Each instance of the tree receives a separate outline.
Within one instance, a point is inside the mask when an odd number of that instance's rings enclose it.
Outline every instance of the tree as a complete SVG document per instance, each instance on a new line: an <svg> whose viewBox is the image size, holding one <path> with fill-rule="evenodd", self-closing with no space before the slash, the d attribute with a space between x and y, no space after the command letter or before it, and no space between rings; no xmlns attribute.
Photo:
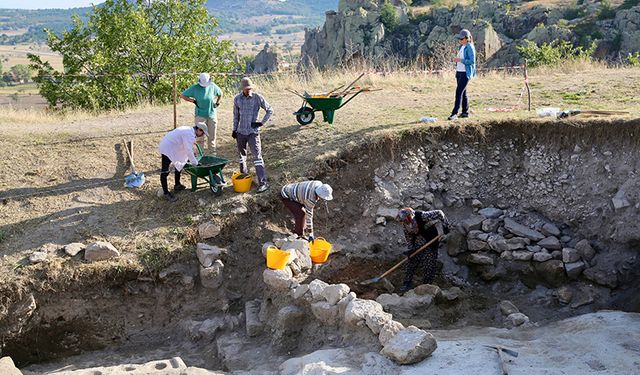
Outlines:
<svg viewBox="0 0 640 375"><path fill-rule="evenodd" d="M29 56L32 66L38 72L34 79L39 85L41 95L53 106L81 108L96 110L119 109L136 105L144 101L162 103L171 101L173 69L195 72L227 72L235 67L234 57L235 53L230 42L218 40L216 35L218 28L216 19L209 15L204 5L207 0L157 0L153 1L108 0L99 6L95 6L85 24L78 16L73 18L73 27L59 36L47 30L48 46L63 56L64 72L57 71L47 62L34 55ZM178 88L184 88L195 81L195 74L177 74Z"/></svg>
<svg viewBox="0 0 640 375"><path fill-rule="evenodd" d="M385 0L385 1L381 8L380 15L380 20L383 24L389 31L393 31L398 26L400 22L400 18L395 7L391 3L389 0Z"/></svg>
<svg viewBox="0 0 640 375"><path fill-rule="evenodd" d="M18 64L10 68L10 71L12 75L15 82L26 82L30 80L31 78L31 70L29 66L24 64Z"/></svg>

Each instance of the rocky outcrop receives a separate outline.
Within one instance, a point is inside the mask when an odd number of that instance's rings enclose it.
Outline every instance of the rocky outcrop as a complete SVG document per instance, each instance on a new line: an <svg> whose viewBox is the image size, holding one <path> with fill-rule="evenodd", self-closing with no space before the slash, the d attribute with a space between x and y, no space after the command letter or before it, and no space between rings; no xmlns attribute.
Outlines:
<svg viewBox="0 0 640 375"><path fill-rule="evenodd" d="M279 67L279 62L278 55L276 51L270 47L269 43L265 43L263 50L259 52L256 56L253 61L247 63L246 73L270 73L278 71Z"/></svg>
<svg viewBox="0 0 640 375"><path fill-rule="evenodd" d="M614 23L615 27L620 33L620 52L624 55L640 51L640 4L630 9L619 11L616 15Z"/></svg>

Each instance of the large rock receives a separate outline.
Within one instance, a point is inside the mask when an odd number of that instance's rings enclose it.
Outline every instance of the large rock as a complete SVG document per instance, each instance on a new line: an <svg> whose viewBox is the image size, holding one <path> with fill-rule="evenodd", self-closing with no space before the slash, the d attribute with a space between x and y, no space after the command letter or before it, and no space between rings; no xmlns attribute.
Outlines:
<svg viewBox="0 0 640 375"><path fill-rule="evenodd" d="M213 238L219 234L221 230L220 226L211 222L207 222L199 225L198 230L199 237L203 239Z"/></svg>
<svg viewBox="0 0 640 375"><path fill-rule="evenodd" d="M534 241L539 241L545 238L545 236L539 232L535 230L529 228L516 222L512 219L505 217L504 224L505 229L517 236L524 237Z"/></svg>
<svg viewBox="0 0 640 375"><path fill-rule="evenodd" d="M557 226L551 223L546 223L542 226L541 230L544 235L549 236L553 236L557 237L560 236L561 232Z"/></svg>
<svg viewBox="0 0 640 375"><path fill-rule="evenodd" d="M518 250L512 252L512 256L514 260L524 261L528 261L532 259L534 253L531 252L527 250Z"/></svg>
<svg viewBox="0 0 640 375"><path fill-rule="evenodd" d="M620 34L620 54L623 56L640 51L640 6L636 6L629 9L617 11L614 23L616 30L619 30Z"/></svg>
<svg viewBox="0 0 640 375"><path fill-rule="evenodd" d="M349 286L345 284L332 284L325 287L321 294L325 299L329 303L333 305L337 304L338 302L348 294L349 294L350 290Z"/></svg>
<svg viewBox="0 0 640 375"><path fill-rule="evenodd" d="M582 275L587 279L597 284L608 287L614 289L617 285L617 275L615 271L607 271L599 269L594 268L590 268L583 271Z"/></svg>
<svg viewBox="0 0 640 375"><path fill-rule="evenodd" d="M288 291L293 281L292 279L293 275L289 267L283 270L279 270L265 269L263 273L263 281L271 288L276 291Z"/></svg>
<svg viewBox="0 0 640 375"><path fill-rule="evenodd" d="M420 362L429 356L437 347L436 339L431 334L424 331L413 326L410 326L400 331L393 336L382 349L381 353L395 362L401 364L411 364Z"/></svg>
<svg viewBox="0 0 640 375"><path fill-rule="evenodd" d="M347 324L355 325L359 325L363 323L368 315L374 312L384 312L381 304L375 301L356 298L349 302L345 310L344 319Z"/></svg>
<svg viewBox="0 0 640 375"><path fill-rule="evenodd" d="M576 262L581 259L581 256L579 252L575 249L571 248L563 248L562 251L562 258L563 262L568 263Z"/></svg>
<svg viewBox="0 0 640 375"><path fill-rule="evenodd" d="M467 242L467 246L468 250L473 252L480 251L485 251L490 250L490 246L488 242L477 239L468 239Z"/></svg>
<svg viewBox="0 0 640 375"><path fill-rule="evenodd" d="M32 264L45 263L50 261L49 254L50 253L39 251L34 251L29 257L29 262Z"/></svg>
<svg viewBox="0 0 640 375"><path fill-rule="evenodd" d="M385 324L380 331L378 338L381 345L384 346L394 337L397 333L405 328L401 323L394 320L391 320Z"/></svg>
<svg viewBox="0 0 640 375"><path fill-rule="evenodd" d="M477 215L479 216L474 216L467 219L463 220L461 224L467 233L473 230L480 230L482 227L482 223L485 219L485 216L481 216Z"/></svg>
<svg viewBox="0 0 640 375"><path fill-rule="evenodd" d="M3 357L1 358L0 359L0 374L5 375L22 375L22 373L15 365L13 361L10 357Z"/></svg>
<svg viewBox="0 0 640 375"><path fill-rule="evenodd" d="M526 248L526 246L530 244L530 240L528 238L516 237L512 237L512 238L505 240L507 241L507 245L509 248L509 250L521 250Z"/></svg>
<svg viewBox="0 0 640 375"><path fill-rule="evenodd" d="M447 237L446 243L447 251L448 255L454 257L458 255L467 251L467 239L465 235L455 230L450 233Z"/></svg>
<svg viewBox="0 0 640 375"><path fill-rule="evenodd" d="M508 315L506 319L509 326L515 327L520 326L524 324L529 322L529 317L522 313L518 312L517 313L513 313L509 315Z"/></svg>
<svg viewBox="0 0 640 375"><path fill-rule="evenodd" d="M320 321L324 323L329 325L333 325L337 324L339 315L339 309L337 305L324 301L320 301L311 304L311 310L314 316Z"/></svg>
<svg viewBox="0 0 640 375"><path fill-rule="evenodd" d="M588 240L584 239L575 244L575 248L581 255L582 259L588 262L589 262L594 258L596 253L595 251L590 244Z"/></svg>
<svg viewBox="0 0 640 375"><path fill-rule="evenodd" d="M538 245L549 250L558 250L562 249L562 246L558 238L554 236L549 236L551 237L547 237L542 240L538 242Z"/></svg>
<svg viewBox="0 0 640 375"><path fill-rule="evenodd" d="M428 294L424 295L417 295L415 291L410 291L401 296L397 294L382 294L377 297L376 301L381 304L384 310L393 314L398 317L405 318L410 318L420 311L423 311L430 306L433 301L434 297Z"/></svg>
<svg viewBox="0 0 640 375"><path fill-rule="evenodd" d="M223 273L224 265L220 259L214 261L210 267L206 267L200 266L200 279L201 283L205 288L214 289L219 288L224 280Z"/></svg>
<svg viewBox="0 0 640 375"><path fill-rule="evenodd" d="M81 251L85 250L85 248L86 248L84 244L75 242L76 243L71 243L64 246L64 250L67 255L71 256L75 256Z"/></svg>
<svg viewBox="0 0 640 375"><path fill-rule="evenodd" d="M503 215L504 211L500 209L491 207L490 207L482 209L478 211L478 215L479 214L487 218L488 219L496 219Z"/></svg>
<svg viewBox="0 0 640 375"><path fill-rule="evenodd" d="M494 262L493 258L487 255L480 254L476 253L469 255L468 261L469 263L481 265L492 265L495 263Z"/></svg>
<svg viewBox="0 0 640 375"><path fill-rule="evenodd" d="M482 222L482 231L489 233L496 232L499 226L500 222L499 220L495 219L487 219Z"/></svg>
<svg viewBox="0 0 640 375"><path fill-rule="evenodd" d="M397 208L383 207L379 207L376 212L376 216L381 217L383 217L388 220L395 220L399 210Z"/></svg>
<svg viewBox="0 0 640 375"><path fill-rule="evenodd" d="M305 320L307 315L303 309L294 305L290 305L284 307L279 310L275 318L276 322L272 338L272 344L276 353L285 354L297 348L299 344L299 335L305 325Z"/></svg>
<svg viewBox="0 0 640 375"><path fill-rule="evenodd" d="M325 282L321 280L317 279L315 279L309 283L309 290L311 293L312 297L315 301L319 301L324 298L323 291L330 285Z"/></svg>
<svg viewBox="0 0 640 375"><path fill-rule="evenodd" d="M576 261L578 262L566 263L565 264L565 268L567 275L570 279L577 279L582 273L582 272L585 268L585 264L581 261Z"/></svg>
<svg viewBox="0 0 640 375"><path fill-rule="evenodd" d="M490 249L498 253L501 253L505 251L509 251L511 249L510 248L506 240L500 235L495 234L497 235L491 235L488 240L488 242Z"/></svg>
<svg viewBox="0 0 640 375"><path fill-rule="evenodd" d="M261 305L261 300L252 300L245 303L245 324L247 336L252 337L259 335L263 331L264 325L259 318L259 313Z"/></svg>
<svg viewBox="0 0 640 375"><path fill-rule="evenodd" d="M277 72L279 68L278 54L277 54L276 50L270 47L269 43L265 43L264 48L256 55L255 59L247 63L246 69L246 73L262 74L267 73Z"/></svg>
<svg viewBox="0 0 640 375"><path fill-rule="evenodd" d="M197 245L196 254L201 266L206 267L212 266L215 261L219 259L222 255L227 253L227 249L221 248L203 243L198 243Z"/></svg>
<svg viewBox="0 0 640 375"><path fill-rule="evenodd" d="M542 252L538 252L533 254L533 260L537 262L545 262L553 258L553 257L550 253Z"/></svg>
<svg viewBox="0 0 640 375"><path fill-rule="evenodd" d="M97 241L87 246L84 256L85 260L92 262L110 259L120 256L120 253L111 243L103 241Z"/></svg>
<svg viewBox="0 0 640 375"><path fill-rule="evenodd" d="M504 300L500 302L499 306L500 310L503 315L508 316L512 314L520 312L518 308L511 301L507 300Z"/></svg>
<svg viewBox="0 0 640 375"><path fill-rule="evenodd" d="M365 323L374 334L378 335L384 326L392 320L392 314L376 309L373 309L368 311L365 317Z"/></svg>
<svg viewBox="0 0 640 375"><path fill-rule="evenodd" d="M533 262L537 274L540 279L547 284L554 287L558 287L562 285L566 280L566 276L564 266L564 264L561 260L554 259L543 262Z"/></svg>

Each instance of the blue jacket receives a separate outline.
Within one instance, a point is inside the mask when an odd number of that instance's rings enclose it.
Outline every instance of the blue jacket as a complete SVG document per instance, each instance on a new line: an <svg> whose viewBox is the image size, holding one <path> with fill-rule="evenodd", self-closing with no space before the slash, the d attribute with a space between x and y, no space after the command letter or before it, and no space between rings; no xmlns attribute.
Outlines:
<svg viewBox="0 0 640 375"><path fill-rule="evenodd" d="M471 79L476 76L476 68L475 63L476 53L474 45L471 43L467 43L466 46L459 48L464 48L464 57L460 62L465 65L466 74L468 79Z"/></svg>

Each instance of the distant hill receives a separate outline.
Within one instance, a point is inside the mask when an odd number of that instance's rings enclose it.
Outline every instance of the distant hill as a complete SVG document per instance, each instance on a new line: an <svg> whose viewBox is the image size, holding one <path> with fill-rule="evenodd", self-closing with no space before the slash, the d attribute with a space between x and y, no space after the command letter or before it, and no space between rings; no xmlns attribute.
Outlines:
<svg viewBox="0 0 640 375"><path fill-rule="evenodd" d="M260 33L267 35L272 33L285 34L300 31L305 27L313 27L321 25L324 20L325 11L338 8L338 0L209 0L206 5L212 15L217 18L223 32ZM85 8L33 10L17 9L0 9L0 44L11 44L35 42L46 42L46 36L42 30L47 28L59 33L66 29L71 27L71 15L77 14L83 17L91 11L90 7Z"/></svg>

